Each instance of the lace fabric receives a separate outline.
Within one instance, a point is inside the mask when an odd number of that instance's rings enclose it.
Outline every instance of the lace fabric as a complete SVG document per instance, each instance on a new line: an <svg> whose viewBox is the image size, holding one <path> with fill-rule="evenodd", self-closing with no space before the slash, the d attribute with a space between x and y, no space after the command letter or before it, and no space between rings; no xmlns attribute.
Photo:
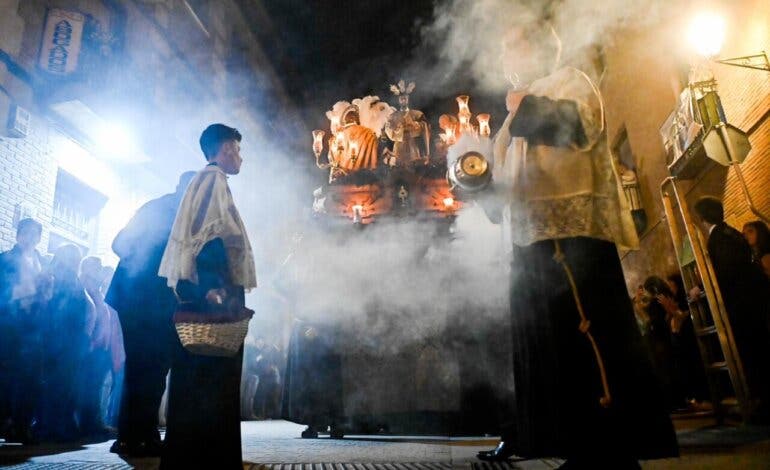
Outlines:
<svg viewBox="0 0 770 470"><path fill-rule="evenodd" d="M612 242L622 249L635 249L639 245L628 203L620 185L618 173L607 145L607 132L601 120L601 103L587 77L575 69L566 67L532 84L529 91L538 96L575 101L589 144L582 148L559 148L542 145L530 146L521 138L512 138L507 127L513 117L509 115L495 141L495 182L509 197L506 215L509 241L519 246L526 246L541 240L583 236Z"/></svg>
<svg viewBox="0 0 770 470"><path fill-rule="evenodd" d="M226 250L232 283L247 290L257 286L256 276L252 250L245 227L235 205L228 187L225 174L217 167L209 166L199 172L191 182L180 206L160 267L159 276L167 278L169 287L174 287L181 278L197 284L196 258L206 244L217 238L221 238Z"/></svg>

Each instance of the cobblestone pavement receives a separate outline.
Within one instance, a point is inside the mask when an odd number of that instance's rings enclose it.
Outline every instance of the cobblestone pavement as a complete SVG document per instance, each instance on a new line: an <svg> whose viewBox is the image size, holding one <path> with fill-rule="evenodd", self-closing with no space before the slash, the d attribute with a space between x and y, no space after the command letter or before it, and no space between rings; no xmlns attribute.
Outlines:
<svg viewBox="0 0 770 470"><path fill-rule="evenodd" d="M491 438L401 437L346 436L342 441L324 438L308 440L298 438L304 427L283 421L243 422L243 450L245 467L250 470L447 470L453 468L465 468L469 470L502 470L506 468L519 468L525 470L555 469L561 462L555 459L519 462L503 466L485 466L476 463L475 455L478 450L491 448L496 442ZM700 426L683 429L680 424L679 438L682 448L682 458L643 462L644 470L673 469L731 469L770 470L770 428L730 427L715 428ZM10 469L97 469L118 470L134 468L151 470L158 467L158 459L139 459L126 461L108 451L112 441L79 446L0 446L0 465L8 465Z"/></svg>

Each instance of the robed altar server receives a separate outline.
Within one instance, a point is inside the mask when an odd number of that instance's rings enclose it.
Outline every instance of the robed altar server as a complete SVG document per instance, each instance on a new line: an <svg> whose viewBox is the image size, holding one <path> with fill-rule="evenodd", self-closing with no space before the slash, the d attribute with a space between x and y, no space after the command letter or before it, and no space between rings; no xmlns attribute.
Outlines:
<svg viewBox="0 0 770 470"><path fill-rule="evenodd" d="M494 189L486 204L491 218L502 223L507 244L512 251L510 299L515 391L514 413L496 450L478 453L482 460L504 460L514 455L526 458L557 457L567 459L562 469L639 468L638 460L677 456L676 438L636 325L617 250L635 248L639 243L608 147L602 101L597 87L586 74L573 67L557 68L560 44L551 27L533 24L513 31L506 39L503 61L508 75L517 76L530 86L523 90L509 92L506 102L509 114L495 140Z"/></svg>

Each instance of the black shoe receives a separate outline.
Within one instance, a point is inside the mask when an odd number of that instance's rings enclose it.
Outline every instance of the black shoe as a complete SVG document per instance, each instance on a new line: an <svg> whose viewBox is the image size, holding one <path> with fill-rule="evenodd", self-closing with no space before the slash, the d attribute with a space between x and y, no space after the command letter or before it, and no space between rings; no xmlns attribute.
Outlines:
<svg viewBox="0 0 770 470"><path fill-rule="evenodd" d="M307 426L307 428L301 433L301 437L304 439L313 439L318 438L318 432L314 430L311 426Z"/></svg>
<svg viewBox="0 0 770 470"><path fill-rule="evenodd" d="M161 457L162 447L162 442L153 440L147 441L143 441L138 443L132 444L125 441L116 440L112 445L109 452L123 456L136 458L157 457Z"/></svg>
<svg viewBox="0 0 770 470"><path fill-rule="evenodd" d="M131 446L127 442L119 440L116 440L111 446L109 450L112 453L120 455L129 455Z"/></svg>
<svg viewBox="0 0 770 470"><path fill-rule="evenodd" d="M508 460L515 455L513 446L505 441L500 441L496 448L492 450L478 452L477 458L483 461L492 462L500 462Z"/></svg>
<svg viewBox="0 0 770 470"><path fill-rule="evenodd" d="M160 457L163 449L163 444L159 441L150 440L146 441L142 441L135 446L130 454L131 457Z"/></svg>
<svg viewBox="0 0 770 470"><path fill-rule="evenodd" d="M558 467L557 470L641 470L641 467L637 461L632 459L610 460L573 459L568 459L565 463Z"/></svg>

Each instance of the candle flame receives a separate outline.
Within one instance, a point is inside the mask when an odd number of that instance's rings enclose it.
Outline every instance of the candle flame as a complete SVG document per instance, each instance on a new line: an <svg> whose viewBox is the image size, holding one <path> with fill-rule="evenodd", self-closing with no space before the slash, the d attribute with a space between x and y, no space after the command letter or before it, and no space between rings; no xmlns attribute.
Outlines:
<svg viewBox="0 0 770 470"><path fill-rule="evenodd" d="M353 218L353 223L361 223L362 221L363 206L359 204L356 204L351 207Z"/></svg>
<svg viewBox="0 0 770 470"><path fill-rule="evenodd" d="M479 134L484 137L488 137L491 135L491 131L489 123L490 115L486 113L482 113L477 116L477 120L479 124Z"/></svg>
<svg viewBox="0 0 770 470"><path fill-rule="evenodd" d="M452 145L456 142L456 137L454 128L451 127L446 129L446 140L447 144Z"/></svg>
<svg viewBox="0 0 770 470"><path fill-rule="evenodd" d="M469 105L468 106L469 100L469 96L467 95L461 95L456 98L458 105L459 109L459 113L457 114L470 114Z"/></svg>

